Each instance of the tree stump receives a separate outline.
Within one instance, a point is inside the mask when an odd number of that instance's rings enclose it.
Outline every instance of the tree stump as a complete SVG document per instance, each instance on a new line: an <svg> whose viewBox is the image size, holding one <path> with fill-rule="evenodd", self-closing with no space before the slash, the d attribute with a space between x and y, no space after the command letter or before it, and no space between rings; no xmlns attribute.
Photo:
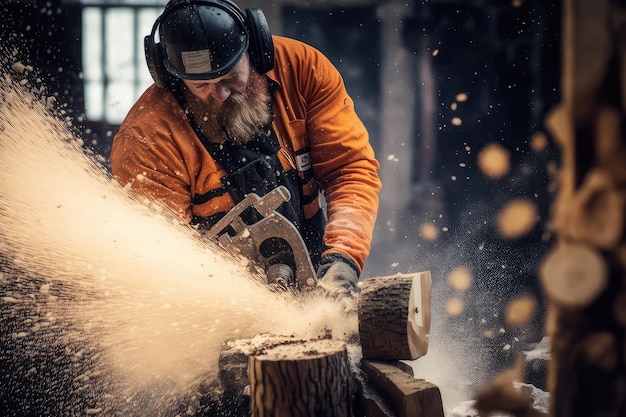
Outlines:
<svg viewBox="0 0 626 417"><path fill-rule="evenodd" d="M337 340L315 340L276 346L250 356L248 369L250 381L251 409L253 417L289 416L314 417L318 416L339 417L351 417L351 372L345 343Z"/></svg>
<svg viewBox="0 0 626 417"><path fill-rule="evenodd" d="M361 289L359 301L359 334L364 358L382 360L414 360L426 354L428 349L428 340L430 329L431 311L430 304L432 283L430 271L411 274L401 274L385 277L368 279L364 281Z"/></svg>

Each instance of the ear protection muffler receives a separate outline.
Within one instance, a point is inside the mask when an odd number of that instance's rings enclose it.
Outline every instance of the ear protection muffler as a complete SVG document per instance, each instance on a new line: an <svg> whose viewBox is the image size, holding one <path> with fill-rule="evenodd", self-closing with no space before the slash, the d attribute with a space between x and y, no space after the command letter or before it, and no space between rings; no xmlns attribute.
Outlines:
<svg viewBox="0 0 626 417"><path fill-rule="evenodd" d="M164 12L156 19L150 34L144 38L144 49L148 69L154 81L159 87L171 89L179 83L178 79L167 71L164 62L166 55L163 45L155 40L157 33L162 22L172 13L177 10L194 5L199 6L210 6L222 9L239 22L246 30L248 37L248 52L251 63L258 72L263 74L271 70L274 66L274 47L271 32L265 16L261 10L256 8L246 9L244 14L238 6L229 0L172 0L165 8Z"/></svg>

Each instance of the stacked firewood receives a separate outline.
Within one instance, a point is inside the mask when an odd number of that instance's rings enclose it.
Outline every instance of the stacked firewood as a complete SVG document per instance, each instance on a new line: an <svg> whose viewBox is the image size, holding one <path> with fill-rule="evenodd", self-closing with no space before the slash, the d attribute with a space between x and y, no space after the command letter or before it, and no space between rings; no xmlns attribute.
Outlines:
<svg viewBox="0 0 626 417"><path fill-rule="evenodd" d="M558 178L558 194L553 206L554 227L560 243L545 260L541 272L542 284L550 304L547 332L552 336L552 358L549 375L549 388L553 395L551 414L560 417L603 415L626 415L625 351L626 311L626 246L624 236L624 216L626 212L626 146L623 121L626 104L626 9L622 3L606 0L566 0L563 5L563 54L561 103L546 120L561 150L562 160Z"/></svg>
<svg viewBox="0 0 626 417"><path fill-rule="evenodd" d="M626 261L625 223L626 205L626 143L624 120L626 109L626 8L623 2L608 0L563 0L561 103L547 116L546 123L562 153L556 184L557 194L552 206L552 225L558 239L556 246L546 257L540 268L540 280L548 302L548 315L546 330L552 344L548 376L548 388L551 394L550 415L556 417L626 416ZM500 404L485 398L502 398L502 393L492 389L499 385L494 382L481 403L484 413L500 410L508 411L517 417L535 415L528 407L520 407L511 402Z"/></svg>

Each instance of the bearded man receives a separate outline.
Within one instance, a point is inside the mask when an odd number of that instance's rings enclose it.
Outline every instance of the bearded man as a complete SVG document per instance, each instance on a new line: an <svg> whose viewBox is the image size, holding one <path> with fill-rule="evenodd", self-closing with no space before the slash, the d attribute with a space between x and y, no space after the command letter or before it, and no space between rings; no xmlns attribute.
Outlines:
<svg viewBox="0 0 626 417"><path fill-rule="evenodd" d="M278 211L293 223L302 236L322 286L334 296L352 295L369 252L378 205L378 195L381 185L377 172L379 167L364 126L358 117L338 71L321 52L299 41L272 35L261 9L242 10L229 0L170 0L145 41L147 65L155 82L135 103L114 138L110 159L113 175L123 185L129 184L133 191L167 204L201 231L209 229L250 192L262 196L279 186L287 187L292 197Z"/></svg>

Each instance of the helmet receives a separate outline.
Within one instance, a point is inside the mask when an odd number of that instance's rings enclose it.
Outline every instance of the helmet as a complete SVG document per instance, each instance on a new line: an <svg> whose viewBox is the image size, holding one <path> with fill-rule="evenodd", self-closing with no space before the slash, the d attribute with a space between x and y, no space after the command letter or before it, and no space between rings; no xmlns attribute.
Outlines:
<svg viewBox="0 0 626 417"><path fill-rule="evenodd" d="M231 71L248 48L249 42L249 34L241 11L232 2L220 0L216 1L188 0L179 1L173 0L165 10L159 26L159 31L164 53L164 64L167 72L180 79L203 80L212 79L220 77Z"/></svg>
<svg viewBox="0 0 626 417"><path fill-rule="evenodd" d="M144 45L146 61L150 74L159 87L171 89L177 87L180 78L205 80L220 77L228 73L236 65L247 48L251 63L262 75L274 68L274 48L272 35L263 12L257 8L246 9L244 14L231 0L170 0L161 16L156 19L149 35L144 38ZM157 31L161 41L156 42Z"/></svg>

